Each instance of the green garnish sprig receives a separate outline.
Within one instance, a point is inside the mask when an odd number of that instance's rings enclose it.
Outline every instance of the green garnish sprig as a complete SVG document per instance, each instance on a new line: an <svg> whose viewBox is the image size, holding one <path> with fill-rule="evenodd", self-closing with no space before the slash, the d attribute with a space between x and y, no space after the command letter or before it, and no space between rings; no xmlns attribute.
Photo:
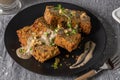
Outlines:
<svg viewBox="0 0 120 80"><path fill-rule="evenodd" d="M55 39L51 39L50 41L50 45L53 46L55 45L54 40Z"/></svg>
<svg viewBox="0 0 120 80"><path fill-rule="evenodd" d="M49 33L47 32L43 33L48 37Z"/></svg>
<svg viewBox="0 0 120 80"><path fill-rule="evenodd" d="M76 34L77 33L76 29L72 29L72 34Z"/></svg>
<svg viewBox="0 0 120 80"><path fill-rule="evenodd" d="M67 22L67 26L68 28L72 28L72 26L71 22Z"/></svg>
<svg viewBox="0 0 120 80"><path fill-rule="evenodd" d="M53 65L50 66L54 68L54 69L58 69L58 66L60 62L60 59L59 58L55 58L55 61Z"/></svg>
<svg viewBox="0 0 120 80"><path fill-rule="evenodd" d="M19 52L21 53L25 53L27 51L24 49L20 49Z"/></svg>
<svg viewBox="0 0 120 80"><path fill-rule="evenodd" d="M59 4L55 7L53 8L56 10L60 10L60 9L64 10L64 6L63 8L61 4Z"/></svg>

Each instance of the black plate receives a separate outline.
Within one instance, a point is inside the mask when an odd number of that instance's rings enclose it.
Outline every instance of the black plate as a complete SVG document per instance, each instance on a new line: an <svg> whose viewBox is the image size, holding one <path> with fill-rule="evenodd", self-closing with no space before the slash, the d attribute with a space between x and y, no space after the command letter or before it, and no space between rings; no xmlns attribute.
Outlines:
<svg viewBox="0 0 120 80"><path fill-rule="evenodd" d="M18 13L9 23L6 29L5 34L5 45L8 52L13 59L19 64L25 68L33 72L39 73L44 75L48 75L65 76L74 75L78 73L85 73L83 72L90 70L88 69L94 68L95 65L100 64L98 63L96 64L97 61L100 61L100 58L103 57L103 53L106 45L106 34L103 26L100 22L95 16L85 9L73 4L60 2L51 2L47 3L43 3L32 6L25 9ZM93 54L94 54L92 59L84 66L78 69L70 70L68 66L69 63L74 63L75 61L72 57L72 55L78 55L82 52L83 48L83 44L79 50L78 48L71 53L69 53L65 50L61 48L60 49L61 53L58 57L61 59L61 63L64 65L62 67L58 67L60 68L55 70L51 67L51 64L53 64L55 58L49 60L42 64L37 61L32 57L32 58L27 60L23 60L17 57L16 52L15 50L20 47L20 42L19 44L18 38L16 34L16 30L17 30L27 25L31 25L34 21L36 19L41 16L43 16L44 11L46 6L49 5L54 5L56 6L57 4L61 4L63 7L76 10L81 10L86 11L89 16L91 17L92 27L93 27L90 35L89 35L80 43L82 44L88 40L91 40L95 42L96 43L96 47ZM70 54L70 57L68 58L65 57L66 54ZM67 64L67 65L65 64L66 62ZM63 59L64 57L64 61Z"/></svg>

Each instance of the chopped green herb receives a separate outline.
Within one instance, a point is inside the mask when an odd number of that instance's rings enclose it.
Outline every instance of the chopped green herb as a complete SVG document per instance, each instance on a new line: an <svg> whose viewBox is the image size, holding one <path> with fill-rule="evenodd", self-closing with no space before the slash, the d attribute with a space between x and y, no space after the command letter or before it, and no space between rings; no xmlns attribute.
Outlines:
<svg viewBox="0 0 120 80"><path fill-rule="evenodd" d="M19 49L19 52L22 53L22 49Z"/></svg>
<svg viewBox="0 0 120 80"><path fill-rule="evenodd" d="M44 33L47 37L49 33L47 32Z"/></svg>
<svg viewBox="0 0 120 80"><path fill-rule="evenodd" d="M72 26L70 22L67 22L68 29L69 28L73 27Z"/></svg>
<svg viewBox="0 0 120 80"><path fill-rule="evenodd" d="M72 34L76 34L77 32L74 28L72 31Z"/></svg>
<svg viewBox="0 0 120 80"><path fill-rule="evenodd" d="M58 28L57 27L54 31L57 33L58 32Z"/></svg>
<svg viewBox="0 0 120 80"><path fill-rule="evenodd" d="M59 3L54 9L56 10L63 9L63 8Z"/></svg>
<svg viewBox="0 0 120 80"><path fill-rule="evenodd" d="M50 39L50 42L54 42L54 39Z"/></svg>
<svg viewBox="0 0 120 80"><path fill-rule="evenodd" d="M58 69L58 66L60 62L60 59L59 58L55 58L55 61L53 65L50 66L54 68L54 69Z"/></svg>
<svg viewBox="0 0 120 80"><path fill-rule="evenodd" d="M55 39L51 39L50 41L50 45L53 46L55 45L54 40Z"/></svg>
<svg viewBox="0 0 120 80"><path fill-rule="evenodd" d="M29 49L32 50L32 47Z"/></svg>
<svg viewBox="0 0 120 80"><path fill-rule="evenodd" d="M24 53L26 51L24 49L20 49L19 51L20 53Z"/></svg>
<svg viewBox="0 0 120 80"><path fill-rule="evenodd" d="M51 41L50 45L53 46L56 44L52 42Z"/></svg>
<svg viewBox="0 0 120 80"><path fill-rule="evenodd" d="M58 3L58 8L61 9L63 7L59 4Z"/></svg>

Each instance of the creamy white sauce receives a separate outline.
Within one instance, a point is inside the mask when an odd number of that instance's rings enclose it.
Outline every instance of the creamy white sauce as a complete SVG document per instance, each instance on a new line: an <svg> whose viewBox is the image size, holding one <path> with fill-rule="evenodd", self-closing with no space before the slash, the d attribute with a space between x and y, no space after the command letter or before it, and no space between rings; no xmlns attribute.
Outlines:
<svg viewBox="0 0 120 80"><path fill-rule="evenodd" d="M41 35L41 41L45 43L46 45L50 45L52 39L54 39L57 34L56 33L49 29ZM47 31L47 36L46 34Z"/></svg>
<svg viewBox="0 0 120 80"><path fill-rule="evenodd" d="M68 68L73 69L78 68L85 65L93 56L93 52L95 48L96 44L94 42L90 41L86 43L84 52L80 55L75 63Z"/></svg>
<svg viewBox="0 0 120 80"><path fill-rule="evenodd" d="M21 48L23 50L24 49L25 51L25 48L23 47L21 47L17 49L16 52L17 56L22 59L28 59L32 57L30 56L32 56L30 51L26 53L27 52L20 52Z"/></svg>
<svg viewBox="0 0 120 80"><path fill-rule="evenodd" d="M23 59L27 59L31 58L32 54L31 56L32 52L31 47L32 47L35 41L36 40L32 37L30 37L29 39L28 37L27 46L21 47L16 50L16 53L18 57Z"/></svg>
<svg viewBox="0 0 120 80"><path fill-rule="evenodd" d="M48 30L42 34L40 38L37 39L35 35L36 34L31 35L28 39L27 41L27 45L23 47L18 48L16 51L17 56L20 58L25 59L29 59L32 55L31 56L32 52L31 48L36 44L41 44L42 42L46 44L44 45L50 45L51 44L51 40L54 39L57 34L51 30L49 28ZM44 34L47 32L48 34L49 35ZM23 50L24 50L24 51L23 52Z"/></svg>
<svg viewBox="0 0 120 80"><path fill-rule="evenodd" d="M52 31L49 39L51 40L55 38L57 34L56 33Z"/></svg>

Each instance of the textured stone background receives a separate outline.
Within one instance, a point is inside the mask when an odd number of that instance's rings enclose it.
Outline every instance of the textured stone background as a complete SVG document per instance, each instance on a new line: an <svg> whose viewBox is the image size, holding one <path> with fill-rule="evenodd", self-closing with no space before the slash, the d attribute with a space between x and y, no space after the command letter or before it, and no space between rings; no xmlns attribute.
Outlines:
<svg viewBox="0 0 120 80"><path fill-rule="evenodd" d="M6 26L10 20L11 20L14 15L14 14L12 15L0 15L0 80L72 80L76 77L55 77L47 76L36 74L25 69L20 66L12 59L11 58L8 54L5 48L4 43L4 33ZM111 16L113 10L119 7L120 7L120 0L22 0L23 6L23 8L25 8L32 5L43 2L58 1L73 3L85 8L92 12L95 15L99 15L99 17L100 17L106 21L110 24L111 24L115 31L117 35L116 36L119 40L120 36L120 24L119 24L112 18L112 14ZM104 71L93 78L92 80L120 80L120 69L116 69L118 70L110 70ZM120 50L119 52L120 48L119 45L117 46L119 47L117 53L119 54ZM104 22L103 20L102 22Z"/></svg>

